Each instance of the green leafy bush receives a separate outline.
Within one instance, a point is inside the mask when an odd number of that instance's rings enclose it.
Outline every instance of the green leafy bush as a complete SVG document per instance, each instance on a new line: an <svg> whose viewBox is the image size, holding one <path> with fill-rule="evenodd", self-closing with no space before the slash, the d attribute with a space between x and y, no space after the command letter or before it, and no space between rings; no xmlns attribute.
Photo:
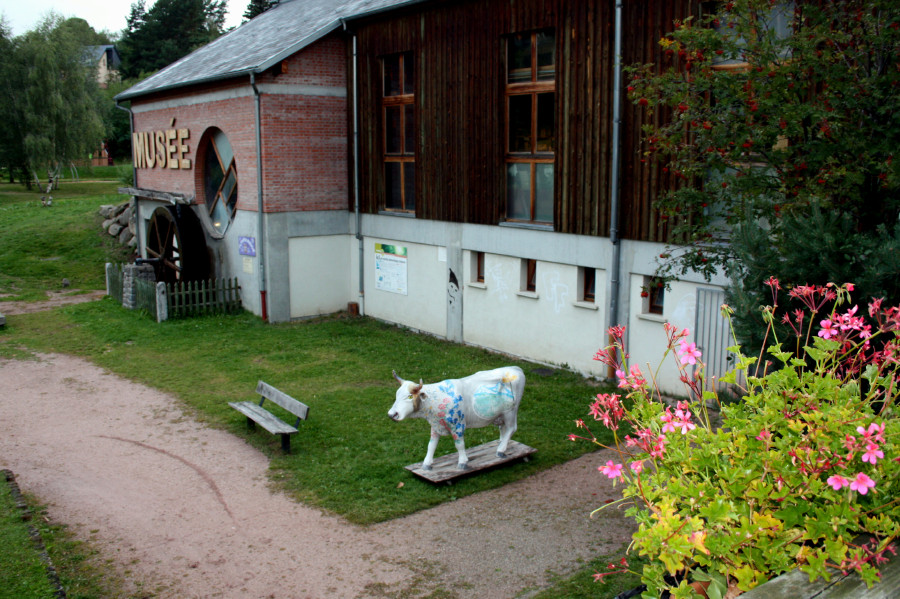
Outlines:
<svg viewBox="0 0 900 599"><path fill-rule="evenodd" d="M616 483L623 483L623 500L640 527L633 537L635 550L651 559L641 574L648 598L668 589L676 599L696 596L690 581L706 583L709 597L733 596L797 567L813 580L830 577L833 570L856 571L869 586L879 581L878 568L900 534L898 419L895 399L900 351L900 307L885 308L878 299L869 303L867 320L855 305L847 309L853 285L797 286L788 295L801 306L781 316L793 339L781 339L772 326L779 317L778 303L763 310L770 331L768 354L757 358L741 356L735 369L719 381L741 388L742 401L721 407L722 424L716 427L709 407L719 401L715 386L706 380L701 353L688 339L689 332L666 324L668 344L664 355L677 360L689 398L685 401L667 401L636 365L627 365L622 326L609 330L616 341L594 357L614 367L629 408L620 394L600 394L590 407L590 416L613 431L621 462L609 461L598 469ZM588 432L570 439L587 439L602 446L581 419L575 423ZM822 313L830 305L827 318L811 320L808 315ZM620 438L619 425L630 425L632 432ZM778 280L767 281L777 299ZM620 563L611 572L627 568Z"/></svg>

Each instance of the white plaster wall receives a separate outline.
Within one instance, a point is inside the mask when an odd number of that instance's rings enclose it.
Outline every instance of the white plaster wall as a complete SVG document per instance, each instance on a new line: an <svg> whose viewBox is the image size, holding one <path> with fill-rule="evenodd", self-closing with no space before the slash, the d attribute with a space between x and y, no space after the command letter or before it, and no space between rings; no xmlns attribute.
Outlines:
<svg viewBox="0 0 900 599"><path fill-rule="evenodd" d="M521 292L521 258L485 253L485 282L481 284L473 281L471 252L467 252L465 263L468 269L464 291L464 334L465 342L506 352L553 364L564 365L584 373L603 374L602 364L591 360L596 351L605 344L606 273L597 269L595 277L596 296L593 305L579 301L578 267L546 261L537 261L536 293Z"/></svg>
<svg viewBox="0 0 900 599"><path fill-rule="evenodd" d="M332 313L346 309L350 293L349 280L346 274L351 265L350 252L346 235L332 235L330 236L302 237L290 238L288 242L290 299L290 316L294 318Z"/></svg>
<svg viewBox="0 0 900 599"><path fill-rule="evenodd" d="M365 292L365 311L368 316L399 324L440 336L446 336L447 322L447 294L448 274L445 253L442 247L388 239L367 237L364 242ZM375 243L403 246L407 248L407 279L408 293L404 295L378 289L376 285Z"/></svg>
<svg viewBox="0 0 900 599"><path fill-rule="evenodd" d="M665 293L663 311L662 315L645 313L642 299L640 295L645 275L653 275L652 270L646 273L633 273L626 279L632 307L626 331L626 349L630 355L629 364L638 364L649 382L651 372L655 372L657 383L663 392L676 396L687 396L687 391L680 379L677 360L677 353L673 352L664 358L667 344L664 323L669 322L680 330L687 329L692 332L695 322L696 298L697 283L673 280ZM687 342L696 341L691 335ZM692 370L688 367L688 374Z"/></svg>

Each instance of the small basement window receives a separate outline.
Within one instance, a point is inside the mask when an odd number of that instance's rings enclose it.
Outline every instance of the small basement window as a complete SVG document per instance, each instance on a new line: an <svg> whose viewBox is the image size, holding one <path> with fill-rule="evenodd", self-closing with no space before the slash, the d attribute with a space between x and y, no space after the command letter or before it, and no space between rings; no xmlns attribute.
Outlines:
<svg viewBox="0 0 900 599"><path fill-rule="evenodd" d="M591 303L595 303L596 270L592 268L579 267L580 296L580 300L584 302Z"/></svg>
<svg viewBox="0 0 900 599"><path fill-rule="evenodd" d="M522 292L536 293L536 271L537 261L533 259L522 259L521 266L520 289Z"/></svg>
<svg viewBox="0 0 900 599"><path fill-rule="evenodd" d="M643 313L650 314L662 315L664 311L664 306L666 286L664 281L656 277L644 277L641 294L643 301Z"/></svg>

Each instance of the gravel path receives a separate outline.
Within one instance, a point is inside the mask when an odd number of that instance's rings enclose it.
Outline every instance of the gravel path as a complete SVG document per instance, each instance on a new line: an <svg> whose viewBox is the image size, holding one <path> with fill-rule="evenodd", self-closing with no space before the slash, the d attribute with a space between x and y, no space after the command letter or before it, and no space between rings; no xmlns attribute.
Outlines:
<svg viewBox="0 0 900 599"><path fill-rule="evenodd" d="M33 494L49 506L49 516L70 526L79 538L88 539L126 576L131 594L164 598L292 598L419 597L439 588L457 597L500 598L526 596L551 583L549 573L568 573L593 556L618 551L628 542L633 526L618 509L604 510L598 518L588 519L591 510L618 495L595 468L609 457L601 451L518 482L393 521L367 527L353 526L340 518L297 503L268 487L268 458L233 435L203 426L185 414L174 397L115 376L77 357L44 354L34 361L0 360L0 468L12 469L22 490Z"/></svg>

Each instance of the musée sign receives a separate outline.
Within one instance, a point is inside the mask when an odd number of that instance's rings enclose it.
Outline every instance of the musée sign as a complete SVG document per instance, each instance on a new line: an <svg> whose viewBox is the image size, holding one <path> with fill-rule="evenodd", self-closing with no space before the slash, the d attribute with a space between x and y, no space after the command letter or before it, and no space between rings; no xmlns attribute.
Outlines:
<svg viewBox="0 0 900 599"><path fill-rule="evenodd" d="M192 161L184 156L190 151L186 142L190 137L190 130L186 128L173 128L154 131L136 132L132 134L133 162L136 168L147 168L192 169ZM174 118L172 123L174 127Z"/></svg>

